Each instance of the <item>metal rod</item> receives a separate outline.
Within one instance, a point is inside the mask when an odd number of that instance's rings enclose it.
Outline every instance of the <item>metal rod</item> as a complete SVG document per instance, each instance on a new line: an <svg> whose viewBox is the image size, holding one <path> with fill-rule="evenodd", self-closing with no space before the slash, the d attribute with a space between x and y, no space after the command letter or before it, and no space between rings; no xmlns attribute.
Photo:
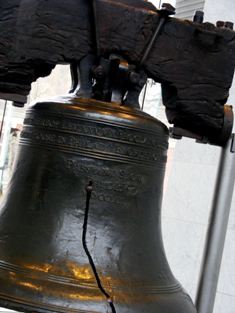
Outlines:
<svg viewBox="0 0 235 313"><path fill-rule="evenodd" d="M159 23L153 35L153 36L148 44L142 57L139 64L140 67L144 64L150 53L157 37L159 35L166 20L166 19L165 15L164 17L160 17Z"/></svg>
<svg viewBox="0 0 235 313"><path fill-rule="evenodd" d="M0 132L0 140L2 136L3 127L5 118L7 105L7 101L5 101L4 108L3 112L1 125Z"/></svg>
<svg viewBox="0 0 235 313"><path fill-rule="evenodd" d="M142 102L142 106L141 109L143 112L144 108L145 102L147 90L148 84L148 80L145 85L144 90Z"/></svg>
<svg viewBox="0 0 235 313"><path fill-rule="evenodd" d="M5 141L7 137L6 138L6 134L4 131L4 137L3 134L3 129L5 121L7 108L8 103L7 99L4 104L4 108L3 112L1 125L0 132L0 140L2 141L1 144L0 164L1 175L0 176L0 195L2 195L3 191L3 178L5 166L5 158L6 153L5 144L6 141Z"/></svg>
<svg viewBox="0 0 235 313"><path fill-rule="evenodd" d="M196 306L199 313L213 313L219 276L223 253L231 205L235 179L235 136L233 133L226 146L222 149L218 171L211 214L208 229L204 253L196 298Z"/></svg>
<svg viewBox="0 0 235 313"><path fill-rule="evenodd" d="M98 18L97 5L97 1L95 0L91 0L92 2L92 6L93 20L94 32L94 36L96 47L96 55L97 59L99 58L100 54L100 50L99 35L99 31Z"/></svg>
<svg viewBox="0 0 235 313"><path fill-rule="evenodd" d="M74 93L75 91L78 87L79 82L78 73L78 64L75 62L74 62L70 64L70 68L71 80L71 88L69 92L70 93Z"/></svg>

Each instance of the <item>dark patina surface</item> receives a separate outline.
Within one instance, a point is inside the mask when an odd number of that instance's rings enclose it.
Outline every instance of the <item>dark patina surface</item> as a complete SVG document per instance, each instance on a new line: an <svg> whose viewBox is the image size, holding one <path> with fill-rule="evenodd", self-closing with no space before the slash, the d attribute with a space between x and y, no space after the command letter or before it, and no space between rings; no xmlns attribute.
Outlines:
<svg viewBox="0 0 235 313"><path fill-rule="evenodd" d="M43 312L111 312L109 305L97 285L93 272L82 244L83 225L86 200L86 185L92 180L93 186L86 236L87 245L104 289L108 292L115 306L116 312L125 313L196 313L191 300L173 276L166 259L162 242L160 216L163 184L168 144L168 131L162 123L144 113L114 104L68 98L60 98L52 102L38 103L28 110L20 142L18 157L8 193L1 206L0 229L0 305L24 311Z"/></svg>

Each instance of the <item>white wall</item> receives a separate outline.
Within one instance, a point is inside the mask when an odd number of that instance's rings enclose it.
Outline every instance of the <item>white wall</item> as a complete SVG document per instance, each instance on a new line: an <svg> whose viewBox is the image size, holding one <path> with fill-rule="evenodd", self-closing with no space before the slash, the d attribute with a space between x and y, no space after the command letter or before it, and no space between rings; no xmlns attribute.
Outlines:
<svg viewBox="0 0 235 313"><path fill-rule="evenodd" d="M215 23L219 20L226 21L230 21L234 23L234 26L235 24L235 0L216 0L218 1L212 0L206 0L205 7L205 21L209 21L213 23ZM232 89L231 89L230 93L230 97L228 103L235 106L235 80L234 80Z"/></svg>

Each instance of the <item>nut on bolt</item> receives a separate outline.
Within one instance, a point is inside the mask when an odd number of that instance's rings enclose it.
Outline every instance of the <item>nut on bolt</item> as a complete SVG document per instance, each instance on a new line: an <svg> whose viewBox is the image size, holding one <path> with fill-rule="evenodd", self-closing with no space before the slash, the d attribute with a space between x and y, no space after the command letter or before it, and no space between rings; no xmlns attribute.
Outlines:
<svg viewBox="0 0 235 313"><path fill-rule="evenodd" d="M217 21L216 24L217 27L220 28L221 28L225 26L225 22L223 21Z"/></svg>
<svg viewBox="0 0 235 313"><path fill-rule="evenodd" d="M225 28L229 28L229 29L233 30L233 28L234 24L232 22L228 21L226 21L225 24Z"/></svg>
<svg viewBox="0 0 235 313"><path fill-rule="evenodd" d="M162 15L166 16L175 15L176 11L175 6L174 8L171 4L167 3L163 3L160 10L157 11Z"/></svg>
<svg viewBox="0 0 235 313"><path fill-rule="evenodd" d="M200 10L196 11L194 17L193 21L200 24L203 23L204 19L204 12L202 11L198 11Z"/></svg>
<svg viewBox="0 0 235 313"><path fill-rule="evenodd" d="M221 21L217 21L216 26L220 28L227 28L233 30L234 26L234 23L230 21L225 21L227 22Z"/></svg>

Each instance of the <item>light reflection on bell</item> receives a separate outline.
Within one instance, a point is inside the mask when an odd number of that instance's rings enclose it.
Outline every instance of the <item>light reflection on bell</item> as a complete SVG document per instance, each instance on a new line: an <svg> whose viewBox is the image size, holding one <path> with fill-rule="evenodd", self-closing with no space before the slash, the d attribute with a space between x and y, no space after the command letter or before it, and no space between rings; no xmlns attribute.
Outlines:
<svg viewBox="0 0 235 313"><path fill-rule="evenodd" d="M160 215L163 184L168 143L168 131L162 123L140 111L95 101L64 97L55 100L36 104L28 110L21 137L19 153L7 194L1 205L0 228L0 305L21 311L44 312L54 312L101 313L112 312L106 297L100 288L82 242L87 183L92 180L93 188L88 219L86 238L87 246L94 263L96 272L105 291L112 299L116 312L125 313L195 313L196 311L190 299L172 275L167 262L162 244Z"/></svg>

